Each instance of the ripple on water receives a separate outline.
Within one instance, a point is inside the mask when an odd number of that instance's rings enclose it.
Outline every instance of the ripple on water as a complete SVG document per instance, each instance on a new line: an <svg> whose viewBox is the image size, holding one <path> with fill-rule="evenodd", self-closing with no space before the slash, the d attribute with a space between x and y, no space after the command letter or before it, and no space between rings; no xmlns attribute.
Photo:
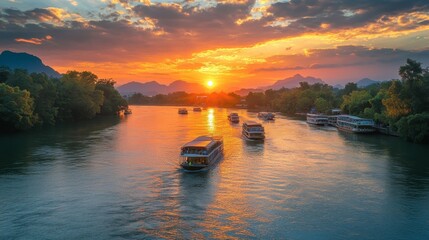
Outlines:
<svg viewBox="0 0 429 240"><path fill-rule="evenodd" d="M406 144L399 139L380 136L359 136L337 132L335 128L308 126L305 122L278 116L275 122L263 122L267 135L266 142L249 142L241 138L241 125L232 125L226 120L229 111L238 111L243 120L256 120L256 114L234 109L210 109L197 113L190 111L187 116L178 115L176 107L133 107L133 113L120 121L100 120L95 124L83 123L77 127L56 127L54 131L43 131L4 140L0 137L0 151L11 159L0 164L0 239L27 238L38 236L43 239L54 239L64 235L70 238L111 239L199 239L208 238L231 239L375 239L429 239L428 221L429 211L423 207L429 204L429 167L426 160L427 148ZM198 135L224 135L225 148L224 156L218 165L206 172L191 174L182 171L177 163L181 145Z"/></svg>

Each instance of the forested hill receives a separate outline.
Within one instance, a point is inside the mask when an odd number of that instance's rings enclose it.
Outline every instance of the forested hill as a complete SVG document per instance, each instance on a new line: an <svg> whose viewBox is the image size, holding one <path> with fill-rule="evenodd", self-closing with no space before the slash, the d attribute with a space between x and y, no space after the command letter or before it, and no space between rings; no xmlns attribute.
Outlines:
<svg viewBox="0 0 429 240"><path fill-rule="evenodd" d="M17 69L24 69L31 73L33 72L40 73L44 73L51 77L57 78L61 77L60 73L59 73L52 68L44 64L41 59L37 57L27 53L17 53L9 51L3 51L0 55L0 68L8 68L12 70Z"/></svg>

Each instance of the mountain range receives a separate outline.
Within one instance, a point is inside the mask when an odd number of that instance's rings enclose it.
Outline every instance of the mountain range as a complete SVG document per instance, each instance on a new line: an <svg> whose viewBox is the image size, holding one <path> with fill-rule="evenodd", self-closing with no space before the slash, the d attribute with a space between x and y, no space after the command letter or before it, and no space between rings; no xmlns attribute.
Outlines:
<svg viewBox="0 0 429 240"><path fill-rule="evenodd" d="M203 93L207 91L205 87L200 84L196 83L191 83L184 81L180 80L176 80L168 85L161 84L155 81L145 82L144 83L140 82L133 81L117 87L117 89L121 95L131 95L135 93L140 93L147 96L153 96L159 94L166 94L176 92L185 91L189 93Z"/></svg>
<svg viewBox="0 0 429 240"><path fill-rule="evenodd" d="M117 90L123 95L130 95L136 93L140 93L144 95L151 96L158 94L166 94L174 92L185 91L189 93L203 93L208 90L203 85L196 83L191 83L181 80L177 80L167 85L161 84L155 81L143 82L132 81L118 87ZM0 55L0 67L7 67L11 69L25 69L29 72L45 73L49 76L58 78L62 75L50 67L44 64L41 59L33 55L26 53L17 53L5 50ZM309 76L305 77L299 74L284 79L278 80L271 85L254 88L241 89L234 92L237 94L243 96L247 95L250 92L262 92L268 89L272 89L277 90L283 88L290 88L299 87L299 82L306 82L310 84L321 83L326 83L319 78ZM356 82L358 87L361 88L381 82L367 78L365 78ZM340 84L336 84L334 88L345 88Z"/></svg>
<svg viewBox="0 0 429 240"><path fill-rule="evenodd" d="M52 68L46 65L44 65L41 59L33 55L26 53L17 53L9 51L3 51L0 55L0 67L7 67L11 69L25 69L29 72L46 73L48 76L58 78L62 75L56 71Z"/></svg>
<svg viewBox="0 0 429 240"><path fill-rule="evenodd" d="M310 84L310 85L314 84L319 83L325 84L326 83L319 78L311 77L312 76L304 77L300 74L296 74L296 75L284 79L278 80L273 84L272 85L255 88L241 89L234 92L238 95L242 96L246 96L249 92L262 92L269 89L278 90L282 88L293 88L298 87L300 86L300 82L306 82Z"/></svg>

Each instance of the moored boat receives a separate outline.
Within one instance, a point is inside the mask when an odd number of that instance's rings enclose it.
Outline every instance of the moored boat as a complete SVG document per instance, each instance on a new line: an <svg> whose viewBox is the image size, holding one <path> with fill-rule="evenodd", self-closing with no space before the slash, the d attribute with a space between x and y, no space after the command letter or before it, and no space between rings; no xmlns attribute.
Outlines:
<svg viewBox="0 0 429 240"><path fill-rule="evenodd" d="M178 111L179 114L188 114L188 110L185 108L179 108Z"/></svg>
<svg viewBox="0 0 429 240"><path fill-rule="evenodd" d="M358 133L371 133L376 131L374 121L371 119L366 119L355 116L349 115L338 115L337 117L337 121L336 125L340 130L349 132Z"/></svg>
<svg viewBox="0 0 429 240"><path fill-rule="evenodd" d="M253 140L264 140L265 136L264 127L259 123L252 121L247 121L243 123L242 128L242 134L246 139Z"/></svg>
<svg viewBox="0 0 429 240"><path fill-rule="evenodd" d="M239 123L239 117L238 113L230 113L228 116L228 120L233 123Z"/></svg>
<svg viewBox="0 0 429 240"><path fill-rule="evenodd" d="M259 112L258 114L258 118L260 118L264 120L274 120L275 118L275 114L271 112Z"/></svg>
<svg viewBox="0 0 429 240"><path fill-rule="evenodd" d="M327 125L328 123L328 116L320 114L307 113L306 118L306 122L310 124L317 125Z"/></svg>
<svg viewBox="0 0 429 240"><path fill-rule="evenodd" d="M199 107L194 107L193 110L195 112L200 112L203 110Z"/></svg>
<svg viewBox="0 0 429 240"><path fill-rule="evenodd" d="M332 126L337 127L337 121L338 115L329 115L328 118L328 124Z"/></svg>
<svg viewBox="0 0 429 240"><path fill-rule="evenodd" d="M192 141L185 144L181 147L180 160L180 164L182 168L188 171L201 171L209 169L209 167L215 164L223 155L223 138L220 136L200 136Z"/></svg>
<svg viewBox="0 0 429 240"><path fill-rule="evenodd" d="M124 114L127 115L132 114L132 110L128 108L124 110Z"/></svg>

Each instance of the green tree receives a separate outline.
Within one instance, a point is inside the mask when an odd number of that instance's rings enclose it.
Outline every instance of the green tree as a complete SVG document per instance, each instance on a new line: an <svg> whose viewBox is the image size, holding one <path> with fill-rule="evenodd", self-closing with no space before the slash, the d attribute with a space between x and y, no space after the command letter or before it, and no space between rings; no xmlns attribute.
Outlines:
<svg viewBox="0 0 429 240"><path fill-rule="evenodd" d="M348 95L352 93L353 91L357 91L358 89L357 84L352 82L350 82L346 84L345 87L342 92L342 95Z"/></svg>
<svg viewBox="0 0 429 240"><path fill-rule="evenodd" d="M354 115L363 115L365 108L369 108L370 106L369 100L373 97L365 90L357 90L359 91L354 91L349 95L347 95L343 96L343 103L341 104L341 108L343 112Z"/></svg>
<svg viewBox="0 0 429 240"><path fill-rule="evenodd" d="M103 102L104 101L103 92L95 89L96 83L98 79L97 76L89 72L85 72L69 71L60 78L60 82L58 88L58 95L59 117L63 120L71 120L90 119L96 116L97 113L100 113Z"/></svg>
<svg viewBox="0 0 429 240"><path fill-rule="evenodd" d="M33 93L32 92L32 96L35 100L35 112L38 116L40 120L40 124L46 124L53 125L55 124L58 112L58 108L55 104L57 99L57 86L58 80L50 79L46 74L42 73L32 73L31 76L33 83L37 85L37 92Z"/></svg>
<svg viewBox="0 0 429 240"><path fill-rule="evenodd" d="M405 99L409 102L411 113L418 113L426 111L429 111L429 100L428 96L429 86L429 79L424 77L427 76L427 70L425 70L421 67L421 63L407 58L407 64L400 67L399 72L400 77L401 75L403 87L401 93L401 98Z"/></svg>
<svg viewBox="0 0 429 240"><path fill-rule="evenodd" d="M101 107L101 114L108 115L116 114L119 110L123 108L128 106L127 102L119 93L114 87L115 83L116 82L111 79L101 79L96 82L95 89L103 92L104 99L103 103Z"/></svg>
<svg viewBox="0 0 429 240"><path fill-rule="evenodd" d="M327 113L332 107L332 106L328 101L321 97L318 97L315 102L315 104L314 104L317 111L321 113Z"/></svg>
<svg viewBox="0 0 429 240"><path fill-rule="evenodd" d="M23 130L31 128L37 121L37 117L33 113L33 100L30 96L29 92L25 90L21 90L17 87L12 87L7 85L3 83L0 83L0 130L4 131Z"/></svg>
<svg viewBox="0 0 429 240"><path fill-rule="evenodd" d="M403 117L396 123L398 130L402 137L409 141L417 143L425 143L429 142L429 113L424 113L416 114Z"/></svg>

